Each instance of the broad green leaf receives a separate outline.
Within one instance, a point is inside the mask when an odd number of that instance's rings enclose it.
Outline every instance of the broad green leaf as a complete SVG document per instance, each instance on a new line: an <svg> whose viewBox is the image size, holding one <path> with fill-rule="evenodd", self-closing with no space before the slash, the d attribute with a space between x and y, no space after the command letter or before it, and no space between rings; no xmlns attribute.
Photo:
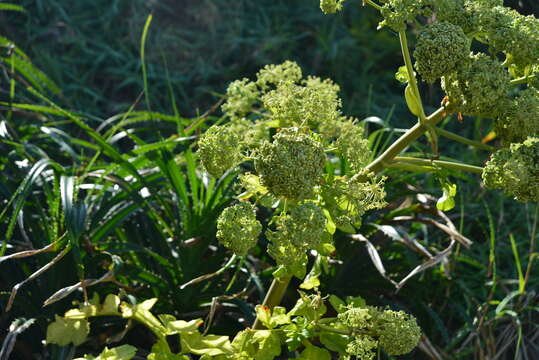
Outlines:
<svg viewBox="0 0 539 360"><path fill-rule="evenodd" d="M150 310L158 300L154 298L145 301L139 304L133 305L124 302L120 306L121 311L124 318L128 318L133 319L143 324L149 328L155 335L159 337L163 337L167 335L168 331L163 325L150 311Z"/></svg>
<svg viewBox="0 0 539 360"><path fill-rule="evenodd" d="M345 302L341 299L335 295L330 295L329 299L328 300L332 307L339 313L346 311L347 307Z"/></svg>
<svg viewBox="0 0 539 360"><path fill-rule="evenodd" d="M109 349L106 346L102 353L96 357L91 356L87 355L83 358L79 358L74 360L80 360L84 359L88 360L92 359L93 360L129 360L133 358L137 352L136 348L130 345L122 345L117 347Z"/></svg>
<svg viewBox="0 0 539 360"><path fill-rule="evenodd" d="M343 354L346 353L346 349L349 342L348 336L334 333L326 332L321 332L319 336L320 341L328 350L336 352Z"/></svg>
<svg viewBox="0 0 539 360"><path fill-rule="evenodd" d="M262 305L257 305L255 309L257 317L266 328L271 329L281 325L286 324L290 322L290 318L286 313L286 309L282 307L278 306L274 307L273 311L266 306Z"/></svg>
<svg viewBox="0 0 539 360"><path fill-rule="evenodd" d="M90 329L88 321L85 319L75 319L65 318L55 315L55 321L49 325L47 329L46 340L47 344L56 344L61 346L65 346L71 343L77 346L81 344L85 341Z"/></svg>
<svg viewBox="0 0 539 360"><path fill-rule="evenodd" d="M204 336L198 332L185 332L181 334L180 340L181 342L182 353L192 353L198 355L205 355L214 356L234 353L228 336L210 335Z"/></svg>
<svg viewBox="0 0 539 360"><path fill-rule="evenodd" d="M325 349L308 344L304 350L297 359L310 360L331 360L331 355L329 351Z"/></svg>
<svg viewBox="0 0 539 360"><path fill-rule="evenodd" d="M278 334L273 331L269 330L256 330L253 335L252 340L256 348L254 358L256 360L272 360L281 353L281 347L280 338Z"/></svg>
<svg viewBox="0 0 539 360"><path fill-rule="evenodd" d="M442 188L443 192L443 196L438 199L436 206L438 210L444 211L448 211L454 208L455 204L454 198L456 194L457 190L456 184L444 183Z"/></svg>

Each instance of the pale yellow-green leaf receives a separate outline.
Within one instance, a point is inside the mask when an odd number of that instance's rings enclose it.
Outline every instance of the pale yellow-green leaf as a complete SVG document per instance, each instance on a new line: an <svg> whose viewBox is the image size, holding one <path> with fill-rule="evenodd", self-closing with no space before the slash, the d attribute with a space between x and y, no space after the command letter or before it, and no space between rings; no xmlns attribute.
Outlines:
<svg viewBox="0 0 539 360"><path fill-rule="evenodd" d="M55 321L49 325L47 329L46 340L47 344L56 344L61 346L65 346L71 343L76 346L81 344L85 341L90 329L88 321L85 319L73 319L65 318L55 315Z"/></svg>

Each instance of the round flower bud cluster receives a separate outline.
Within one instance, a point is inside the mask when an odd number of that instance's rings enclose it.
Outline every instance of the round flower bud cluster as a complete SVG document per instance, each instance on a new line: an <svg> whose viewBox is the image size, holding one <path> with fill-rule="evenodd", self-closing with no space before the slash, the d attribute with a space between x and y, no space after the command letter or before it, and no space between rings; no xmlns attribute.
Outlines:
<svg viewBox="0 0 539 360"><path fill-rule="evenodd" d="M260 94L258 89L256 83L252 82L245 78L244 79L235 81L229 84L226 94L227 96L226 101L222 106L223 112L232 119L242 118L251 111L253 106L257 101Z"/></svg>
<svg viewBox="0 0 539 360"><path fill-rule="evenodd" d="M314 187L320 183L326 159L325 153L322 144L311 136L300 132L297 128L286 128L275 135L272 143L265 142L256 153L254 162L255 168L261 179L262 184L272 193L277 196L292 200L302 200L312 196Z"/></svg>
<svg viewBox="0 0 539 360"><path fill-rule="evenodd" d="M357 172L362 170L370 159L372 154L369 148L368 141L365 137L363 127L356 125L353 119L343 119L343 120L335 123L334 129L339 132L335 142L335 146L341 155L348 163L353 171Z"/></svg>
<svg viewBox="0 0 539 360"><path fill-rule="evenodd" d="M230 249L236 254L242 256L246 255L249 250L256 245L257 241L262 229L262 225L256 218L255 208L251 203L243 202L227 208L222 212L217 221L217 239L226 247Z"/></svg>
<svg viewBox="0 0 539 360"><path fill-rule="evenodd" d="M505 148L494 153L484 168L482 176L485 185L490 188L502 189L506 193L512 196L517 200L524 202L529 201L539 202L539 137L528 137L524 142L511 144L509 148Z"/></svg>
<svg viewBox="0 0 539 360"><path fill-rule="evenodd" d="M496 59L490 57L482 53L470 55L468 64L459 68L459 70L442 78L442 86L452 104L456 105L456 110L464 114L468 115L490 117L494 117L502 112L510 87L510 77L508 72L504 66Z"/></svg>
<svg viewBox="0 0 539 360"><path fill-rule="evenodd" d="M344 2L346 0L320 0L320 7L322 11L326 14L331 14L341 10Z"/></svg>
<svg viewBox="0 0 539 360"><path fill-rule="evenodd" d="M417 43L414 53L416 61L415 67L418 72L426 82L432 83L443 76L451 74L467 60L470 49L471 42L460 27L446 22L439 22L427 26L421 30L418 36Z"/></svg>
<svg viewBox="0 0 539 360"><path fill-rule="evenodd" d="M529 136L539 136L539 91L532 88L528 88L520 93L507 107L502 115L496 119L495 126L495 132L503 140L505 144L523 142Z"/></svg>
<svg viewBox="0 0 539 360"><path fill-rule="evenodd" d="M289 214L279 216L276 220L276 231L267 230L266 235L270 243L268 247L268 252L276 261L278 265L282 265L286 267L298 268L304 271L303 267L306 262L306 250L317 248L322 241L322 237L325 231L326 223L326 219L321 209L312 202L307 202L292 209Z"/></svg>
<svg viewBox="0 0 539 360"><path fill-rule="evenodd" d="M400 355L408 353L414 349L417 345L421 336L421 330L417 324L416 319L412 316L402 311L382 310L373 308L372 312L374 333L376 333L379 344L385 351L389 355Z"/></svg>
<svg viewBox="0 0 539 360"><path fill-rule="evenodd" d="M352 225L360 225L362 216L367 210L380 209L386 206L384 184L384 178L377 178L374 174L361 171L351 178L341 177L336 177L332 183L325 184L322 188L322 195L325 206L330 213L333 220L338 227L349 227Z"/></svg>
<svg viewBox="0 0 539 360"><path fill-rule="evenodd" d="M294 126L316 128L321 124L332 124L340 115L339 109L341 106L341 102L338 96L339 86L335 84L329 79L323 80L313 77L309 77L300 84L288 83L280 85L274 90L268 92L262 97L263 105L271 113L272 119L278 123L280 127L289 127Z"/></svg>
<svg viewBox="0 0 539 360"><path fill-rule="evenodd" d="M275 87L282 83L296 83L300 81L302 77L302 73L301 68L294 62L290 61L286 61L279 65L267 65L257 73L257 79L256 84L264 91L268 90L272 84Z"/></svg>
<svg viewBox="0 0 539 360"><path fill-rule="evenodd" d="M413 23L418 16L432 16L432 10L431 6L433 2L432 0L386 0L381 12L384 19L380 24L379 27L387 26L396 31L405 30L407 23Z"/></svg>
<svg viewBox="0 0 539 360"><path fill-rule="evenodd" d="M221 177L225 171L237 165L242 160L239 135L228 126L212 126L202 135L198 142L198 154L203 165L206 171L214 177Z"/></svg>
<svg viewBox="0 0 539 360"><path fill-rule="evenodd" d="M351 307L344 312L339 314L337 318L340 323L350 329L353 337L354 337L347 348L347 352L351 355L356 355L361 354L361 359L370 359L370 351L374 354L374 350L380 345L388 355L400 355L408 353L416 347L419 341L421 335L421 331L414 317L402 311L396 311L369 306L366 307L358 308Z"/></svg>
<svg viewBox="0 0 539 360"><path fill-rule="evenodd" d="M503 5L503 0L435 0L435 6L436 18L440 21L448 22L461 27L466 34L477 33L479 25L478 22L478 17L482 13L490 8Z"/></svg>

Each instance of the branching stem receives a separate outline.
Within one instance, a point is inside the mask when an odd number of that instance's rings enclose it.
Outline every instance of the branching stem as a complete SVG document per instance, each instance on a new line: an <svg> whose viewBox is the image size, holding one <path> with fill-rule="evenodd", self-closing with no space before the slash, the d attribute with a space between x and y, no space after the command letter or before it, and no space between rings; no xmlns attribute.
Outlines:
<svg viewBox="0 0 539 360"><path fill-rule="evenodd" d="M457 162L438 160L425 159L421 158L409 157L395 157L393 161L399 162L417 165L424 166L442 167L447 169L468 172L477 173L481 174L484 168ZM387 166L391 167L392 163Z"/></svg>

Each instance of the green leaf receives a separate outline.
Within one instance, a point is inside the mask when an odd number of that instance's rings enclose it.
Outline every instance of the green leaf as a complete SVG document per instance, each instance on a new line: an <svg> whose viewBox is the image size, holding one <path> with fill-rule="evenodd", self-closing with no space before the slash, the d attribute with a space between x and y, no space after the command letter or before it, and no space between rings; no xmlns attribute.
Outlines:
<svg viewBox="0 0 539 360"><path fill-rule="evenodd" d="M269 330L259 330L253 333L252 340L257 348L254 357L255 360L272 360L281 353L281 344L279 335L273 331Z"/></svg>
<svg viewBox="0 0 539 360"><path fill-rule="evenodd" d="M182 353L192 353L198 355L204 355L215 356L225 354L229 354L233 352L228 336L210 335L204 336L198 332L186 332L181 334L180 340L181 340Z"/></svg>
<svg viewBox="0 0 539 360"><path fill-rule="evenodd" d="M25 12L25 10L22 6L14 4L2 3L0 3L0 11L14 11Z"/></svg>
<svg viewBox="0 0 539 360"><path fill-rule="evenodd" d="M331 355L329 351L325 349L314 346L310 344L308 344L305 349L300 355L297 359L312 360L314 359L319 360L331 360Z"/></svg>
<svg viewBox="0 0 539 360"><path fill-rule="evenodd" d="M419 101L415 95L411 86L407 85L405 89L405 99L408 107L411 113L417 116L419 116L420 112L420 108Z"/></svg>
<svg viewBox="0 0 539 360"><path fill-rule="evenodd" d="M281 325L286 324L290 322L290 318L286 313L286 309L282 307L277 306L272 310L266 306L262 305L257 305L255 309L257 317L266 328L271 329Z"/></svg>
<svg viewBox="0 0 539 360"><path fill-rule="evenodd" d="M395 79L404 84L407 84L409 81L409 76L406 65L402 65L404 66L400 66L398 70L395 75Z"/></svg>
<svg viewBox="0 0 539 360"><path fill-rule="evenodd" d="M75 319L65 318L55 315L55 321L47 326L46 342L49 344L56 344L61 346L65 346L71 343L76 346L80 345L85 341L90 329L88 321L85 319Z"/></svg>
<svg viewBox="0 0 539 360"><path fill-rule="evenodd" d="M83 358L79 358L74 360L90 359L97 360L129 360L133 358L137 352L136 348L130 345L122 345L111 349L105 348L98 357L94 357L87 355Z"/></svg>
<svg viewBox="0 0 539 360"><path fill-rule="evenodd" d="M330 295L329 299L328 300L332 307L339 313L346 311L347 309L346 303L341 299L335 295Z"/></svg>
<svg viewBox="0 0 539 360"><path fill-rule="evenodd" d="M328 350L344 354L346 353L346 349L349 342L348 336L334 333L326 332L321 332L319 336L320 341Z"/></svg>
<svg viewBox="0 0 539 360"><path fill-rule="evenodd" d="M443 192L443 196L438 199L436 206L438 210L444 211L448 211L454 208L455 204L455 200L454 198L457 192L457 188L456 184L444 183L442 186Z"/></svg>

